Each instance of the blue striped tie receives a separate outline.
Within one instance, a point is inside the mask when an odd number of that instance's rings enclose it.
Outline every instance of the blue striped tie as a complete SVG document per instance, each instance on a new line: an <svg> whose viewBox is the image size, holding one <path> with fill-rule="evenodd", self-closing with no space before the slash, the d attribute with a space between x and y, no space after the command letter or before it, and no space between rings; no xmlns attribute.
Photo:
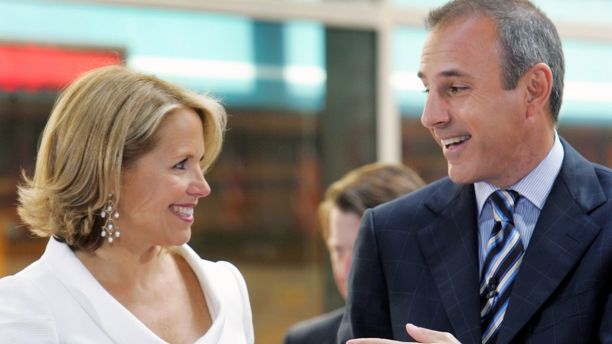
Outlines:
<svg viewBox="0 0 612 344"><path fill-rule="evenodd" d="M509 302L509 296L523 256L524 249L520 238L520 234L514 225L513 213L515 205L520 195L515 190L498 190L490 196L495 222L490 238L487 244L487 252L483 266L480 285L482 344L494 343Z"/></svg>

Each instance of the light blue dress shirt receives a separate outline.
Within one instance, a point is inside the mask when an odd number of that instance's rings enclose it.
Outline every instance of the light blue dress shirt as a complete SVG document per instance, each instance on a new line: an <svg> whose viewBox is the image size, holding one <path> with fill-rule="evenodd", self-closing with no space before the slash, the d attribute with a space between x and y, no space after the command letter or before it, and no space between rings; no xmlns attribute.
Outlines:
<svg viewBox="0 0 612 344"><path fill-rule="evenodd" d="M539 165L517 183L507 188L517 191L521 196L515 208L514 221L515 227L519 232L523 245L526 251L541 210L552 188L554 182L561 168L564 155L563 147L556 132L553 146L547 156L541 161ZM479 263L481 272L486 253L486 248L494 223L491 202L488 197L499 188L485 182L476 182L474 186L478 209L479 245Z"/></svg>

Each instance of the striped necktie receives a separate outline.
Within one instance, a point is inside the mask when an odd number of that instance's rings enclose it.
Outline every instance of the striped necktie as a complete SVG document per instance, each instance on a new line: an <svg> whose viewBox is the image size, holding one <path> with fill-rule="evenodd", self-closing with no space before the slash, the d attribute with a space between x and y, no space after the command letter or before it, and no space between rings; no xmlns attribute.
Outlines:
<svg viewBox="0 0 612 344"><path fill-rule="evenodd" d="M482 344L494 343L508 305L510 293L522 259L524 250L519 231L515 228L513 216L515 205L519 198L519 194L513 190L498 190L490 196L495 223L489 240L487 244L487 252L484 262L481 277L480 290Z"/></svg>

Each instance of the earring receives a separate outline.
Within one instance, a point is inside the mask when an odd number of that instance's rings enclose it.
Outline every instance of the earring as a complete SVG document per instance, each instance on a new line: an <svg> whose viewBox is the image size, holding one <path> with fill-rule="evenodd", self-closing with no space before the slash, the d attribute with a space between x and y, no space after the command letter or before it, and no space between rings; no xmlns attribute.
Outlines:
<svg viewBox="0 0 612 344"><path fill-rule="evenodd" d="M109 194L106 204L100 213L101 218L105 219L104 224L102 227L101 237L107 237L108 243L113 243L114 238L119 238L121 234L118 225L115 224L115 220L119 219L119 212L115 209L115 205L113 201L113 195Z"/></svg>

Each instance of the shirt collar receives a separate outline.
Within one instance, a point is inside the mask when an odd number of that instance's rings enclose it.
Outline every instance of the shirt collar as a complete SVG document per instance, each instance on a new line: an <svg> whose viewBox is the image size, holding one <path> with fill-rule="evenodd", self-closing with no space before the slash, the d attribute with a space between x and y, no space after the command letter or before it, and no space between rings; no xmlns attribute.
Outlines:
<svg viewBox="0 0 612 344"><path fill-rule="evenodd" d="M553 146L545 158L530 173L513 185L508 188L516 191L540 210L542 209L544 203L561 168L564 155L564 149L555 130L554 138L555 137ZM500 188L486 182L476 182L474 185L478 208L478 214L480 215L485 203L491 194Z"/></svg>

